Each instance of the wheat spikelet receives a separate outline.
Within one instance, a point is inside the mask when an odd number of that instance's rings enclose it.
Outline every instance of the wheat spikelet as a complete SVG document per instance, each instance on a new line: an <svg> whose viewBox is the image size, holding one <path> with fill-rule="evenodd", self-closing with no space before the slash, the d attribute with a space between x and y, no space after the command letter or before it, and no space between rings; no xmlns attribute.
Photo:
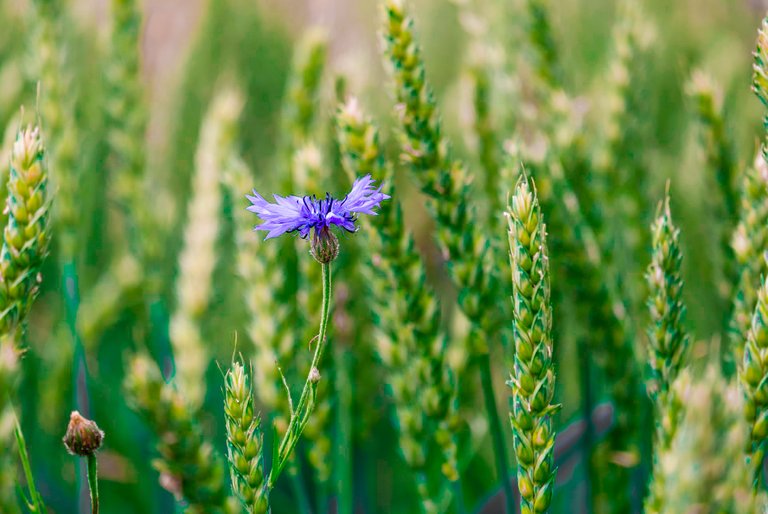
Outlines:
<svg viewBox="0 0 768 514"><path fill-rule="evenodd" d="M144 418L158 438L158 451L161 457L154 462L155 468L160 471L160 484L186 506L186 512L197 514L234 514L238 512L238 501L226 494L225 470L222 458L203 434L193 414L194 408L186 400L183 394L172 384L165 383L156 364L146 355L138 354L132 357L127 367L124 389L128 401Z"/></svg>
<svg viewBox="0 0 768 514"><path fill-rule="evenodd" d="M551 502L555 476L553 457L555 435L551 418L558 408L553 402L555 390L555 377L552 360L553 344L551 336L552 313L550 301L549 270L546 241L546 229L535 191L529 183L526 176L519 180L507 211L509 223L509 241L511 256L514 312L514 342L515 346L514 367L508 384L513 392L512 410L510 414L518 466L518 486L521 498L521 513L526 514L546 512Z"/></svg>
<svg viewBox="0 0 768 514"><path fill-rule="evenodd" d="M659 209L657 217L651 228L653 254L646 276L649 287L648 307L651 315L651 324L649 328L649 359L652 372L651 395L655 402L656 424L655 469L659 466L660 455L668 449L675 435L680 419L681 402L672 386L685 363L688 337L683 326L686 310L682 301L683 285L681 274L682 255L679 246L679 229L673 224L668 195ZM645 505L646 512L661 512L667 508L663 488L664 475L656 470Z"/></svg>
<svg viewBox="0 0 768 514"><path fill-rule="evenodd" d="M432 90L425 77L425 71L420 49L415 39L413 19L406 13L402 0L390 0L384 3L384 30L385 56L392 70L402 132L403 157L411 166L423 192L428 196L427 204L437 223L437 238L452 277L459 290L459 305L478 330L487 337L470 337L468 352L472 354L486 354L485 341L493 338L493 332L498 329L498 320L494 319L494 313L482 308L483 303L493 297L490 279L488 243L479 233L474 223L476 219L474 205L470 198L471 177L464 165L450 158L448 140L444 138Z"/></svg>
<svg viewBox="0 0 768 514"><path fill-rule="evenodd" d="M762 155L758 154L753 165L749 167L743 175L740 203L740 215L738 224L733 234L731 243L739 272L734 295L730 326L731 332L731 345L734 362L740 363L743 357L744 345L747 339L751 321L757 299L757 291L761 277L768 274L768 264L764 256L768 248L768 168Z"/></svg>
<svg viewBox="0 0 768 514"><path fill-rule="evenodd" d="M57 239L60 250L60 259L64 262L71 260L76 250L79 215L76 198L78 187L77 153L78 149L74 110L72 98L67 96L71 83L63 38L66 27L66 12L55 2L48 0L36 0L34 4L35 52L38 60L35 79L40 81L40 96L39 107L44 130L51 142L48 153L53 185L57 192L57 200L54 205L54 219L58 235Z"/></svg>
<svg viewBox="0 0 768 514"><path fill-rule="evenodd" d="M253 398L249 376L242 364L235 361L225 375L224 400L224 409L227 434L228 460L233 488L249 514L264 514L269 511L268 494L264 477L264 446L260 417L254 413Z"/></svg>
<svg viewBox="0 0 768 514"><path fill-rule="evenodd" d="M427 285L424 265L415 247L413 238L405 227L402 210L396 200L383 203L376 219L365 232L367 239L364 245L372 251L372 264L363 269L373 297L373 313L376 326L375 337L377 354L386 368L389 390L394 402L401 451L407 463L416 474L424 512L436 512L443 500L439 494L429 489L426 480L428 449L432 440L442 449L441 468L448 481L458 480L454 434L455 424L455 389L445 354L446 343L439 329L439 308L434 294ZM350 177L369 174L375 177L384 176L388 195L393 193L393 180L386 167L377 129L364 115L354 97L341 107L337 114L337 133L344 167Z"/></svg>

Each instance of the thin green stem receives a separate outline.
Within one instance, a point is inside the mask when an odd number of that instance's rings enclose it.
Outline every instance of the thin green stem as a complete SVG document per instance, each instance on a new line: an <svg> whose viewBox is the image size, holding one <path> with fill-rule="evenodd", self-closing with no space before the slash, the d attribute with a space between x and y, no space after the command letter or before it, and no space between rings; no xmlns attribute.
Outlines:
<svg viewBox="0 0 768 514"><path fill-rule="evenodd" d="M335 348L336 378L335 382L337 399L336 449L335 453L336 459L334 467L338 514L353 514L353 479L351 466L352 450L351 419L352 399L350 377L351 367L349 362L351 354L337 344Z"/></svg>
<svg viewBox="0 0 768 514"><path fill-rule="evenodd" d="M303 390L296 408L291 414L289 425L279 447L277 465L270 475L269 482L269 489L273 488L279 476L285 467L305 427L314 406L317 388L318 374L318 366L322 358L326 343L326 336L331 300L331 274L330 263L322 263L322 271L323 293L320 324L314 354Z"/></svg>
<svg viewBox="0 0 768 514"><path fill-rule="evenodd" d="M499 416L496 408L495 397L492 382L492 378L490 360L490 353L485 353L479 357L481 380L485 406L486 407L491 435L498 478L501 483L505 496L506 514L515 514L514 495L510 481L507 465L507 455L506 446Z"/></svg>
<svg viewBox="0 0 768 514"><path fill-rule="evenodd" d="M22 492L22 495L28 509L32 513L44 513L46 510L43 500L36 487L33 474L32 473L25 441L18 419L16 417L15 424L15 435L20 458L26 481L26 485L29 492L29 496Z"/></svg>
<svg viewBox="0 0 768 514"><path fill-rule="evenodd" d="M98 482L97 459L95 453L92 453L87 456L87 471L91 502L91 514L99 514L99 503Z"/></svg>

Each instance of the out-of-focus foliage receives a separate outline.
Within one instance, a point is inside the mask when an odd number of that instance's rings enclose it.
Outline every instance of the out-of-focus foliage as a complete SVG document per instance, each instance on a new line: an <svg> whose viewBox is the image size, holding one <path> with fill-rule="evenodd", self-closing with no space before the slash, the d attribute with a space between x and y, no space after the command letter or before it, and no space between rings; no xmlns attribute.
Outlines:
<svg viewBox="0 0 768 514"><path fill-rule="evenodd" d="M317 419L269 497L273 512L331 512L329 504L368 513L408 513L448 506L451 512L501 512L499 463L516 470L505 380L513 369L511 280L503 205L518 180L518 165L533 178L545 221L551 274L553 370L560 412L540 424L556 433L553 512L634 512L642 507L651 470L656 468L668 512L689 512L693 505L717 506L718 512L747 513L752 470L740 465L749 435L735 372L749 333L765 251L765 166L754 158L764 134L759 103L750 92L751 54L765 4L747 0L558 0L414 0L402 6L416 23L373 0L278 1L220 0L176 1L169 15L161 0L0 1L0 181L8 182L10 152L19 127L39 118L51 168L51 254L41 268L40 294L30 312L18 378L12 388L3 385L6 354L0 356L0 501L0 510L11 508L16 457L5 389L21 422L38 487L52 513L83 512L88 503L84 475L60 443L71 410L79 409L107 433L99 458L102 511L116 514L173 512L177 498L224 511L235 508L225 458L247 451L226 436L238 417L224 414L224 375L235 353L242 355L261 419L256 440L267 461L247 458L257 473L269 471L271 452L288 413L276 358L297 398L297 377L305 376L319 311L320 282L304 241L267 241L246 230L257 219L243 212L250 187L286 195L348 191L349 173L386 173L387 191L398 200L364 226L395 219L398 224L372 237L342 237L329 342L341 349L326 352ZM679 240L690 352L673 384L677 427L653 460L653 407L643 386L650 375L648 346L645 272L651 259L651 222L668 183ZM326 37L310 77L291 75L301 44L319 25ZM209 107L230 86L242 97L219 137L210 135ZM375 123L355 110L337 111L350 94ZM184 345L180 319L193 327L194 344ZM244 466L235 476L241 497L248 493ZM493 390L479 388L484 360ZM485 407L501 412L501 434ZM185 298L198 292L206 296L191 308ZM111 13L136 7L137 18ZM126 154L133 179L123 181ZM440 491L440 502L431 503L428 490ZM399 292L388 304L388 287Z"/></svg>

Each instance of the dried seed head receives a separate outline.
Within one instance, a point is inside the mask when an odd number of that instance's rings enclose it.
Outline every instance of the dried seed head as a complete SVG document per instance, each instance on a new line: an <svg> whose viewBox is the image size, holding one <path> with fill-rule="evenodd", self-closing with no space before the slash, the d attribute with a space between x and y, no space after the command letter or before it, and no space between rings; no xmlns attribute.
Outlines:
<svg viewBox="0 0 768 514"><path fill-rule="evenodd" d="M104 432L99 428L95 422L85 418L77 411L73 411L64 437L63 442L67 450L70 454L82 456L88 456L94 454L101 447L104 437Z"/></svg>

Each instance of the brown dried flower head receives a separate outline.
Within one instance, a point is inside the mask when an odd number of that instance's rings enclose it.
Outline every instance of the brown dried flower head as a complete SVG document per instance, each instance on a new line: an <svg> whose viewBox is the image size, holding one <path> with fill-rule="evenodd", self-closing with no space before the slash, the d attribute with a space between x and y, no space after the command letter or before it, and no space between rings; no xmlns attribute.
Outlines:
<svg viewBox="0 0 768 514"><path fill-rule="evenodd" d="M101 447L104 437L104 432L99 428L95 422L85 418L77 411L73 411L64 437L63 442L67 450L70 454L82 456L88 456L94 453Z"/></svg>

